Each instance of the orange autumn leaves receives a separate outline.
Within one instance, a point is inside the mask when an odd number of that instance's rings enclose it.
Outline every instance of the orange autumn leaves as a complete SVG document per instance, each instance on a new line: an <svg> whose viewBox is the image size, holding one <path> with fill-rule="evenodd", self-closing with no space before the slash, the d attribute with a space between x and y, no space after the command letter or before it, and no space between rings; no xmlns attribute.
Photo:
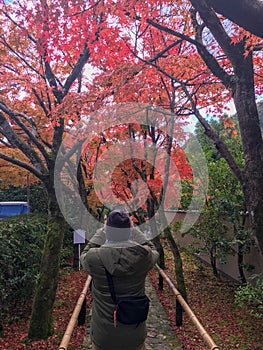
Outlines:
<svg viewBox="0 0 263 350"><path fill-rule="evenodd" d="M181 181L192 179L192 171L186 157L185 153L175 141L173 142L170 156L167 153L167 136L160 131L155 130L155 137L159 137L158 145L153 145L152 140L144 126L132 124L134 133L135 141L129 138L129 126L122 125L105 131L91 141L82 156L83 159L82 164L86 187L90 189L88 196L89 205L95 210L97 206L101 206L103 201L106 203L111 202L113 197L118 203L125 203L132 206L145 208L146 204L146 200L150 200L159 205L162 199L163 192L164 188L165 176L168 175L168 182L167 186L175 192L173 196L168 195L164 206L171 208L180 199ZM167 160L170 157L171 167L167 170ZM101 162L103 166L97 167ZM94 188L94 182L96 182L96 188Z"/></svg>

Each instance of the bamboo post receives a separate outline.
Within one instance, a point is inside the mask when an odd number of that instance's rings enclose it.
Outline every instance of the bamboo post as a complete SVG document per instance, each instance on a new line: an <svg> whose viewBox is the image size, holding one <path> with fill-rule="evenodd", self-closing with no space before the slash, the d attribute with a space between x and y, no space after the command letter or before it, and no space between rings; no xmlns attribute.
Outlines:
<svg viewBox="0 0 263 350"><path fill-rule="evenodd" d="M175 317L176 325L177 326L179 327L183 325L183 309L178 299L176 297Z"/></svg>
<svg viewBox="0 0 263 350"><path fill-rule="evenodd" d="M67 350L68 345L75 326L77 322L79 313L82 307L82 305L85 299L89 286L91 282L91 276L88 276L83 289L80 295L73 312L65 332L59 347L59 350Z"/></svg>
<svg viewBox="0 0 263 350"><path fill-rule="evenodd" d="M210 350L219 350L219 347L215 344L213 340L204 328L198 319L177 289L176 289L174 285L169 278L160 267L156 264L156 266L159 272L163 277L166 281L172 290L177 299L186 313L189 317L191 321L196 327L199 333L205 342L209 347Z"/></svg>
<svg viewBox="0 0 263 350"><path fill-rule="evenodd" d="M163 278L161 274L159 272L159 283L158 284L160 292L161 291L163 290Z"/></svg>

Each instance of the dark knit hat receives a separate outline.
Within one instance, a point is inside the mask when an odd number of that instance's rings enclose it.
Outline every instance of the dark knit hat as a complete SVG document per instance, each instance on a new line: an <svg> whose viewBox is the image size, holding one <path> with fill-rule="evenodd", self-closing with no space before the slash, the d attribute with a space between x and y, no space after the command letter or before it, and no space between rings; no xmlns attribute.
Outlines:
<svg viewBox="0 0 263 350"><path fill-rule="evenodd" d="M129 239L130 233L130 228L131 226L130 219L127 213L123 211L113 211L108 215L106 223L106 236L108 240L113 241L124 241Z"/></svg>

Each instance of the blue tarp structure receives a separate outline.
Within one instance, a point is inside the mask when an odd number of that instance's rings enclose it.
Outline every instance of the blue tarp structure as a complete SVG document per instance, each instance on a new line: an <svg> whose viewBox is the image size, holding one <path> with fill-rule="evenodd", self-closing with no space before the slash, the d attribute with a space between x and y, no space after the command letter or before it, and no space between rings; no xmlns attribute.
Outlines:
<svg viewBox="0 0 263 350"><path fill-rule="evenodd" d="M0 202L0 218L6 218L12 216L29 213L31 211L31 207L30 206L29 207L27 202Z"/></svg>

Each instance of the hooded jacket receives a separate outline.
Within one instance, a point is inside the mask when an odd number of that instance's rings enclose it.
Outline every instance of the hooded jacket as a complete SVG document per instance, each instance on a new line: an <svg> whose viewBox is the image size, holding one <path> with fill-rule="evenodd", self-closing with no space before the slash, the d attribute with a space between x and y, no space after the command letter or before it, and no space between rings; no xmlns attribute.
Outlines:
<svg viewBox="0 0 263 350"><path fill-rule="evenodd" d="M118 322L116 329L114 326L114 312L115 306L110 294L109 288L105 272L105 267L113 277L115 291L117 298L127 296L140 296L145 294L145 279L148 272L154 265L158 258L158 252L150 245L141 245L133 241L111 242L106 242L100 247L92 248L86 247L81 256L82 267L92 276L92 292L93 298L91 324L91 339L97 346L104 350L133 350L143 343L146 337L146 322L143 322L138 325L125 325Z"/></svg>

